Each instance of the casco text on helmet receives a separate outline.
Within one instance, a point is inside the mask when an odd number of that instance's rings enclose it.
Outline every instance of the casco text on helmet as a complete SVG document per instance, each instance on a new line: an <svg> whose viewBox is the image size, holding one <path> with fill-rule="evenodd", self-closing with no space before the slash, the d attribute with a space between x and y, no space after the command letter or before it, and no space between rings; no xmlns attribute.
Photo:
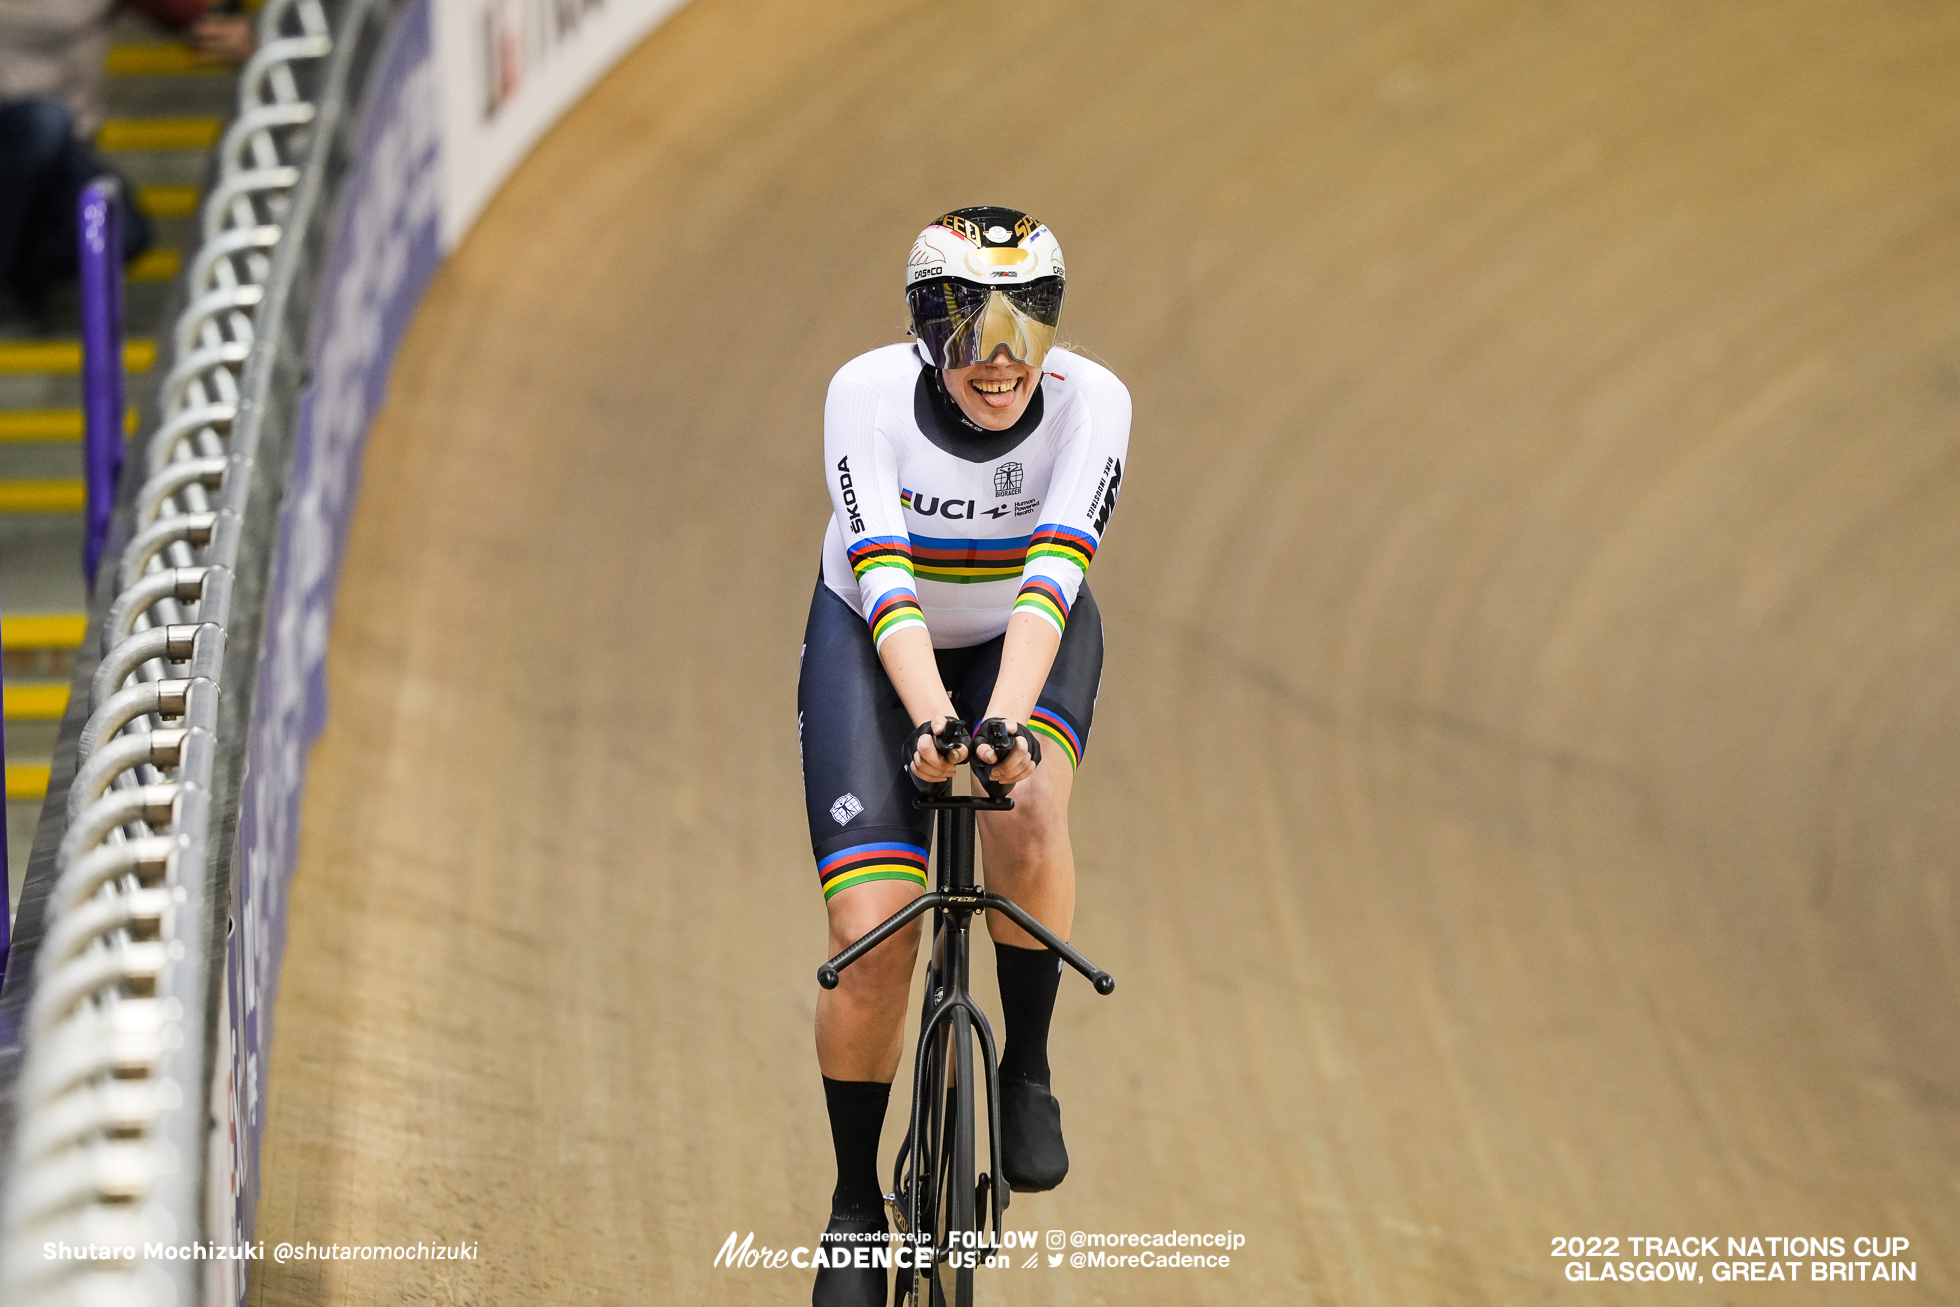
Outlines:
<svg viewBox="0 0 1960 1307"><path fill-rule="evenodd" d="M1014 359L1038 369L1054 341L1065 288L1065 265L1059 244L1046 226L1025 213L997 206L976 206L948 212L919 233L907 264L906 292L912 328L935 367L964 368L990 357L1004 344Z"/></svg>

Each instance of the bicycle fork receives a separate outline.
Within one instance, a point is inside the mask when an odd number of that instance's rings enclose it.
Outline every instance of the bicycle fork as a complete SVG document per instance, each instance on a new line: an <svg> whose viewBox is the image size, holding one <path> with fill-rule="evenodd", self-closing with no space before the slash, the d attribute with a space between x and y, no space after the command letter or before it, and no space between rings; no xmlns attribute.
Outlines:
<svg viewBox="0 0 1960 1307"><path fill-rule="evenodd" d="M942 824L940 851L955 874L935 915L934 956L915 1064L909 1140L916 1156L901 1222L909 1238L931 1238L940 1222L932 1219L928 1202L945 1203L945 1229L982 1237L990 1227L998 1239L1008 1198L1002 1175L1002 1137L997 1049L988 1019L969 991L969 939L972 917L988 897L971 886L973 818L969 810ZM973 1056L976 1040L979 1046L979 1067L986 1086L989 1165L982 1178L990 1222L976 1210L983 1201L979 1190L928 1195L919 1178L937 1174L930 1149L953 1149L951 1176L974 1176L974 1139L970 1130L958 1128L974 1118L975 1076L958 1072ZM946 1108L940 1131L934 1129L935 1106ZM969 842L965 850L948 850L963 835ZM968 872L967 884L959 885L961 868ZM934 1249L934 1261L950 1249Z"/></svg>

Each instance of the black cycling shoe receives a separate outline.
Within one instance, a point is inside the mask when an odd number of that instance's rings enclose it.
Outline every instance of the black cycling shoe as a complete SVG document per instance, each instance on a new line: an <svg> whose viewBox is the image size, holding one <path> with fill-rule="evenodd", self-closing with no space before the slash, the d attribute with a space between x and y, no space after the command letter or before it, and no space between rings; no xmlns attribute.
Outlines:
<svg viewBox="0 0 1960 1307"><path fill-rule="evenodd" d="M887 1272L884 1267L832 1266L818 1268L813 1290L812 1307L887 1307ZM871 1259L870 1250L886 1246L889 1229L882 1211L833 1213L821 1245L827 1258L839 1250L866 1249L866 1261Z"/></svg>
<svg viewBox="0 0 1960 1307"><path fill-rule="evenodd" d="M1000 1083L1002 1096L1002 1170L1013 1193L1050 1191L1062 1182L1068 1172L1069 1161L1062 1134L1059 1104L1048 1087L1025 1079L1003 1077Z"/></svg>

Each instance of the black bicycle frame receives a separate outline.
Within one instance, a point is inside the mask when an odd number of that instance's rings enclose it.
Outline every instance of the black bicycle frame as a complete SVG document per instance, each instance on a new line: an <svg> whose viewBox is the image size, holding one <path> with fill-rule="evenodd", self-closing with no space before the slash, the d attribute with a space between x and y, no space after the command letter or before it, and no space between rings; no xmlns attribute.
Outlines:
<svg viewBox="0 0 1960 1307"><path fill-rule="evenodd" d="M1116 982L1015 903L974 883L977 811L1008 811L1016 805L1003 791L998 797L964 796L928 792L915 799L916 807L935 811L936 889L917 898L818 968L818 982L825 989L835 989L842 971L930 909L934 914L934 957L929 966L927 999L915 1056L913 1101L909 1136L915 1180L908 1193L904 1235L919 1252L918 1235L927 1218L925 1190L936 1170L931 1153L942 1141L928 1139L928 1105L944 1099L944 1085L928 1083L931 1077L943 1082L949 1069L933 1057L933 1035L943 1023L951 1026L947 1047L960 1057L971 1056L972 1034L977 1032L987 1093L991 1165L989 1171L992 1227L998 1239L1003 1209L998 1061L989 1022L969 992L969 931L975 912L998 910L1091 981L1099 994L1112 993ZM957 1117L968 1104L955 1104ZM934 1265L943 1250L934 1249Z"/></svg>

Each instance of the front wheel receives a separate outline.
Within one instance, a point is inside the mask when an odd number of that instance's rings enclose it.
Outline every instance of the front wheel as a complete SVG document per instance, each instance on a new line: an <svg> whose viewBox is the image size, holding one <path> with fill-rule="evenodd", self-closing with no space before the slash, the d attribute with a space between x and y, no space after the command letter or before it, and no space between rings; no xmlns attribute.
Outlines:
<svg viewBox="0 0 1960 1307"><path fill-rule="evenodd" d="M896 1279L895 1307L920 1307L937 1300L926 1287L934 1281L938 1267L931 1255L938 1250L943 1226L942 1180L944 1143L950 1128L951 1097L940 1089L949 1081L946 1063L949 1040L943 1024L921 1049L912 1127L908 1131L897 1158L893 1206L908 1253L908 1262L923 1251L924 1266L900 1266ZM929 1017L934 985L929 979L927 1013Z"/></svg>
<svg viewBox="0 0 1960 1307"><path fill-rule="evenodd" d="M972 1073L972 1022L963 1010L948 1012L940 1063L949 1068L938 1160L933 1177L933 1202L941 1218L933 1227L933 1286L930 1307L971 1307L974 1300L974 1263L978 1257L974 1224L974 1085Z"/></svg>
<svg viewBox="0 0 1960 1307"><path fill-rule="evenodd" d="M953 1063L953 1084L947 1093L953 1100L947 1118L947 1146L940 1151L945 1164L945 1184L939 1187L941 1210L947 1212L947 1227L942 1245L947 1251L951 1296L944 1300L948 1307L971 1307L974 1300L974 1261L980 1255L974 1173L974 1045L972 1041L972 1020L963 1009L954 1009L949 1054Z"/></svg>

